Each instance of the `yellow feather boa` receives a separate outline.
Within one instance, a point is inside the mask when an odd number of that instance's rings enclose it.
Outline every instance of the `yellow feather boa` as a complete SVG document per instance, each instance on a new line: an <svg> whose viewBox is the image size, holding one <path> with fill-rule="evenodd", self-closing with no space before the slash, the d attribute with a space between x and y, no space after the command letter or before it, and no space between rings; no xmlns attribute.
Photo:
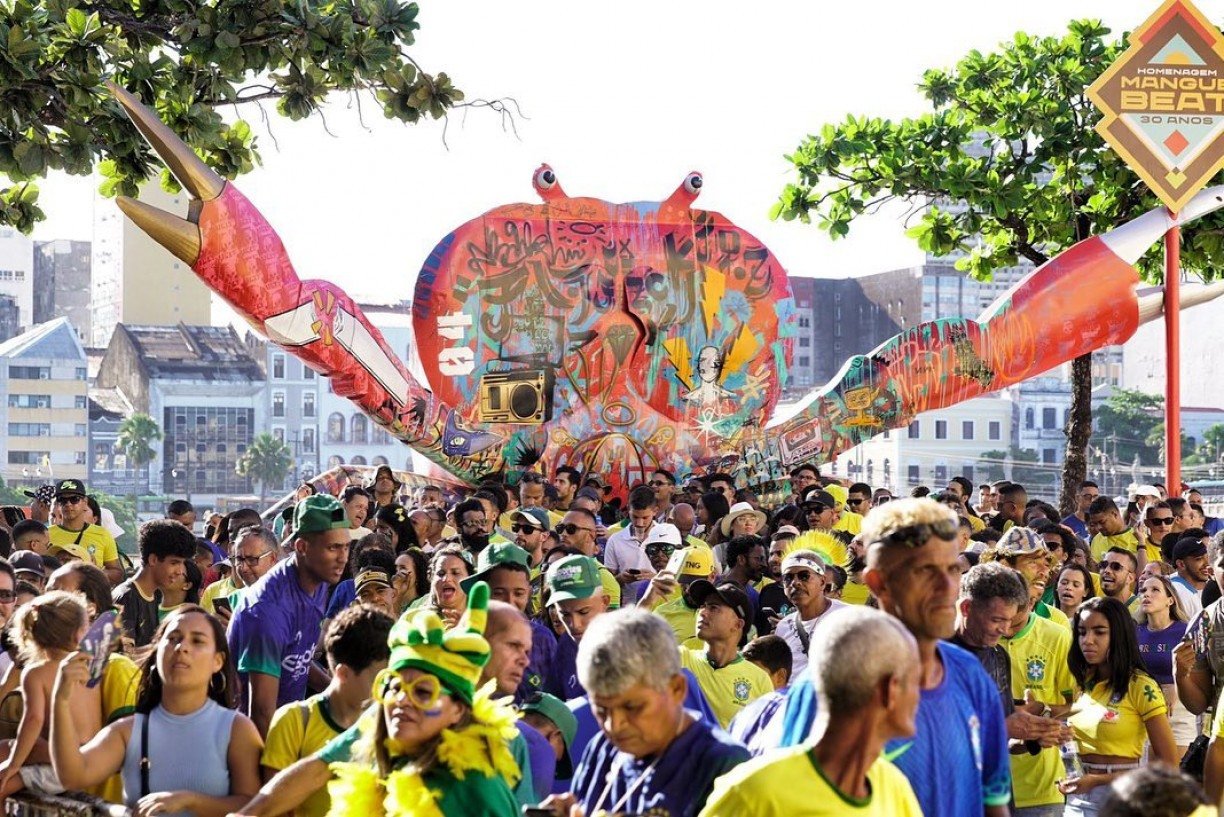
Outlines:
<svg viewBox="0 0 1224 817"><path fill-rule="evenodd" d="M443 792L428 788L422 776L408 766L391 772L385 780L380 778L376 770L358 763L336 763L331 766L333 778L328 787L332 804L327 817L344 817L348 815L364 815L392 817L444 817L437 803ZM491 681L475 695L472 708L472 723L461 731L443 730L437 758L461 781L468 772L476 772L489 777L503 777L512 788L522 776L508 745L518 734L515 724L519 714L508 705L490 698L496 686Z"/></svg>

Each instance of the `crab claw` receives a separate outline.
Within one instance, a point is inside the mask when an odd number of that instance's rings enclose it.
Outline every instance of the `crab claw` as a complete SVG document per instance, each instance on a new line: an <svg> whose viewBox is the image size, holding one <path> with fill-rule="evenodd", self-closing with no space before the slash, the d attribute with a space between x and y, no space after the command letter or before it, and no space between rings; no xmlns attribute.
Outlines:
<svg viewBox="0 0 1224 817"><path fill-rule="evenodd" d="M198 226L192 222L178 217L172 214L125 196L118 196L117 205L136 225L175 256L189 265L194 265L199 257L201 249L201 240Z"/></svg>
<svg viewBox="0 0 1224 817"><path fill-rule="evenodd" d="M111 81L107 81L106 85L122 106L133 123L165 163L180 184L196 198L206 202L217 198L225 187L226 181L208 166L161 121L132 94Z"/></svg>

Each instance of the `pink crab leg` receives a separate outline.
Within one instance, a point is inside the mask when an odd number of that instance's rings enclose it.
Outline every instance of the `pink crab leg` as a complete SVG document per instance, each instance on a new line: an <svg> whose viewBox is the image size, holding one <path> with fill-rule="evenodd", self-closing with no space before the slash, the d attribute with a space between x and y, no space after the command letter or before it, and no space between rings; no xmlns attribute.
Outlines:
<svg viewBox="0 0 1224 817"><path fill-rule="evenodd" d="M943 319L916 325L865 355L852 358L835 379L808 396L787 416L778 416L769 424L765 445L777 443L784 465L810 460L827 461L883 430L906 427L918 413L939 409L1018 383L1103 346L1126 342L1141 324L1162 314L1163 291L1137 293L1139 278L1132 264L1174 224L1185 224L1224 206L1224 187L1213 187L1198 194L1175 219L1161 207L1103 234L1083 240L1044 264L986 309L978 319ZM1224 295L1224 284L1188 289L1180 309Z"/></svg>
<svg viewBox="0 0 1224 817"><path fill-rule="evenodd" d="M398 438L411 444L433 437L421 450L452 471L456 467L434 445L450 409L413 377L350 296L331 282L299 279L276 231L240 191L208 168L177 136L127 91L110 84L110 88L134 122L186 189L195 196L187 221L123 196L117 201L121 209L148 234L192 267L198 276L265 336L291 351L313 369L330 378L335 393L347 397Z"/></svg>

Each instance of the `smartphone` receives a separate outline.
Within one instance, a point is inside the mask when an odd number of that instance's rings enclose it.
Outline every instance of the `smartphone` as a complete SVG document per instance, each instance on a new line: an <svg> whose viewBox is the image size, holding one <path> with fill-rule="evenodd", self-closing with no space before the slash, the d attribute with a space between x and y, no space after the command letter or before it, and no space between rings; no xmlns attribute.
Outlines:
<svg viewBox="0 0 1224 817"><path fill-rule="evenodd" d="M79 645L80 651L90 656L89 669L89 679L86 685L91 688L96 686L101 682L112 648L113 642L120 632L116 626L116 612L112 610L104 613L97 618L90 627Z"/></svg>
<svg viewBox="0 0 1224 817"><path fill-rule="evenodd" d="M218 598L214 600L214 608L217 613L228 616L232 615L232 606L229 598Z"/></svg>
<svg viewBox="0 0 1224 817"><path fill-rule="evenodd" d="M626 572L632 575L636 576L641 574L643 572L639 569L628 569Z"/></svg>
<svg viewBox="0 0 1224 817"><path fill-rule="evenodd" d="M682 572L687 554L687 548L677 548L669 558L669 560L663 571L669 573L673 576L678 577Z"/></svg>
<svg viewBox="0 0 1224 817"><path fill-rule="evenodd" d="M523 817L555 817L555 813L552 809L537 806L523 805L522 812Z"/></svg>

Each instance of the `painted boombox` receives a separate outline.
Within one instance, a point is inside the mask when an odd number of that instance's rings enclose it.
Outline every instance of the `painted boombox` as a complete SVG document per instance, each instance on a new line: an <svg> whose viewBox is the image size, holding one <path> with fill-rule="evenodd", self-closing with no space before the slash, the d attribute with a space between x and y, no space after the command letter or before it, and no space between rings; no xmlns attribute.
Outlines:
<svg viewBox="0 0 1224 817"><path fill-rule="evenodd" d="M501 372L490 372L483 375L480 384L480 421L486 423L541 425L552 418L554 375L550 369L532 369Z"/></svg>

